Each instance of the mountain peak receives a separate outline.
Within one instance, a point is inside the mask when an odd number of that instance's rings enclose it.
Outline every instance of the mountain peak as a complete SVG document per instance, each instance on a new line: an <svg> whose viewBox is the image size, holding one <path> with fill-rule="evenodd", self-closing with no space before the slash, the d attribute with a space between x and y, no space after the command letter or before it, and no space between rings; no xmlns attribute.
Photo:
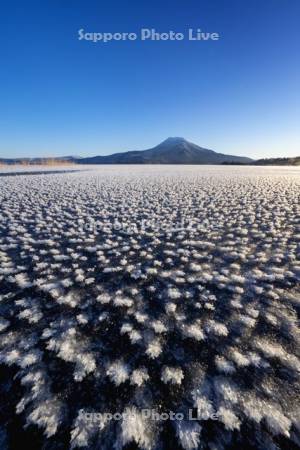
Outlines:
<svg viewBox="0 0 300 450"><path fill-rule="evenodd" d="M182 137L168 137L167 139L162 142L163 143L174 144L180 143L184 143L188 142Z"/></svg>

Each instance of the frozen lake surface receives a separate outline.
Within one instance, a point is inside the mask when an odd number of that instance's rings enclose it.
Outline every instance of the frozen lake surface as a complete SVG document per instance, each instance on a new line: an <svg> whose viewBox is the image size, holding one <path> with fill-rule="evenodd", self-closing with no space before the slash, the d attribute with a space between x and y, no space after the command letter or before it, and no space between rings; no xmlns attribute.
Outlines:
<svg viewBox="0 0 300 450"><path fill-rule="evenodd" d="M299 317L300 295L300 167L194 166L105 166L47 167L51 173L42 173L44 168L31 166L19 170L22 176L8 175L8 169L0 168L0 396L0 446L13 449L17 438L28 439L38 448L139 449L260 449L299 448L300 442L300 344ZM143 416L144 409L177 414L176 419L154 420ZM104 413L128 413L122 418L109 420ZM188 411L193 408L198 411L198 420L190 420Z"/></svg>

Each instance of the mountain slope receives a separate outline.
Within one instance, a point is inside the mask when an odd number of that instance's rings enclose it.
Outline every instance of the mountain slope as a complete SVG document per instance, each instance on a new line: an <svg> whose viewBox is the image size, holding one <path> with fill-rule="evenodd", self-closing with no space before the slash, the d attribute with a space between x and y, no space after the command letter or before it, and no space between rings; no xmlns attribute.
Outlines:
<svg viewBox="0 0 300 450"><path fill-rule="evenodd" d="M249 158L236 156L226 155L209 150L187 141L183 138L173 137L167 139L155 147L147 150L139 151L132 151L105 156L101 156L82 158L78 161L82 164L218 164L234 162L235 163L250 163L253 161Z"/></svg>

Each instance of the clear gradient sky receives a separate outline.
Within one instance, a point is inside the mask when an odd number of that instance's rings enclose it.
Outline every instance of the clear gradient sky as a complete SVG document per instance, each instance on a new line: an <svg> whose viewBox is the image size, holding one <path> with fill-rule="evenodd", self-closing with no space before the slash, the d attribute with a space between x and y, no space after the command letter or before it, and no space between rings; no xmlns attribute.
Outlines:
<svg viewBox="0 0 300 450"><path fill-rule="evenodd" d="M97 0L11 0L2 3L0 13L0 157L7 157L110 154L114 152L152 147L169 136L181 136L202 146L221 152L252 157L295 156L300 154L300 0ZM92 43L78 40L78 29L95 32L138 32L142 27L155 28L160 32L172 30L186 33L188 28L200 28L204 31L219 32L221 37L218 42L193 42L189 41Z"/></svg>

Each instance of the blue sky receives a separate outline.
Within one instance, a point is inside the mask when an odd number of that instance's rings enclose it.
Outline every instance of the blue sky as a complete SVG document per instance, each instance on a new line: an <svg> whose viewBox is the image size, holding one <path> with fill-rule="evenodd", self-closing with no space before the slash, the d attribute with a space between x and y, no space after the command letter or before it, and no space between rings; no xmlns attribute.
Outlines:
<svg viewBox="0 0 300 450"><path fill-rule="evenodd" d="M2 2L0 20L0 157L10 157L63 155L95 155L152 147L169 136L181 136L200 145L221 152L254 157L287 156L300 155L300 26L300 2L296 0L168 0L98 1L84 0L18 1ZM162 42L146 41L95 43L78 40L78 30L97 32L138 32L143 27L156 29L161 32L172 30L185 33L191 28L220 33L220 40L212 42L170 41Z"/></svg>

